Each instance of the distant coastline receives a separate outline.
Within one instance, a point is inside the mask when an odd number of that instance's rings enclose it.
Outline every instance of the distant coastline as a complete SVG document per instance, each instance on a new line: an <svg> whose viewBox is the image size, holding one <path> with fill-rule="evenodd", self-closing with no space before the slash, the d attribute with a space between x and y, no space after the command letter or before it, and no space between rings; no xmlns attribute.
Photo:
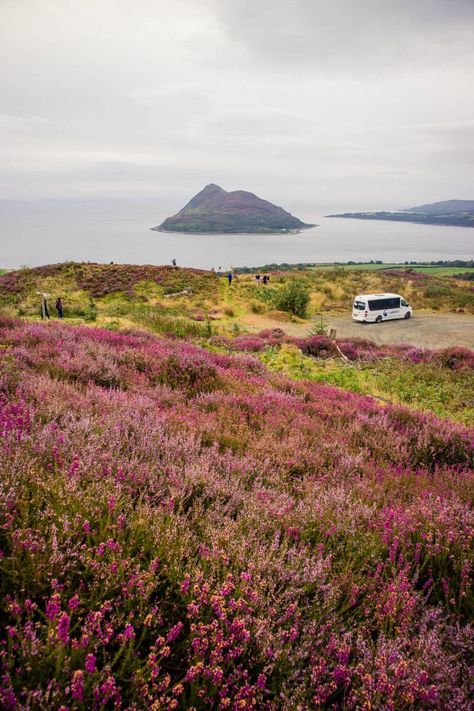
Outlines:
<svg viewBox="0 0 474 711"><path fill-rule="evenodd" d="M394 221L437 226L446 226L469 227L474 228L474 214L464 215L448 215L442 216L418 214L413 214L402 212L382 212L372 213L347 213L326 215L325 217L332 218L338 218L367 220Z"/></svg>
<svg viewBox="0 0 474 711"><path fill-rule="evenodd" d="M451 199L423 205L406 209L393 211L357 212L348 212L328 215L325 217L336 217L350 219L397 221L431 225L469 227L474 227L474 200L467 200Z"/></svg>
<svg viewBox="0 0 474 711"><path fill-rule="evenodd" d="M304 231L321 226L318 224L305 224L304 226L296 229L269 230L233 232L217 230L213 231L181 231L164 229L160 226L150 228L151 231L161 232L167 234L196 235L196 236L203 235L217 235L221 234L230 235L263 235L261 234L287 236L296 235Z"/></svg>

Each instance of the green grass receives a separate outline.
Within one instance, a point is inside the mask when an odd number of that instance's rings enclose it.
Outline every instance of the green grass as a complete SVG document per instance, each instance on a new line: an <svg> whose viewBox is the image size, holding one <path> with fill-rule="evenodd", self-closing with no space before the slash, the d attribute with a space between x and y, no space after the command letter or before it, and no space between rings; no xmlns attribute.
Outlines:
<svg viewBox="0 0 474 711"><path fill-rule="evenodd" d="M403 263L377 263L372 261L364 263L342 263L338 262L328 263L310 263L280 264L264 265L250 268L242 267L236 270L238 273L247 274L253 274L258 271L263 272L291 272L314 271L340 269L347 271L373 271L389 269L405 269L430 274L444 275L449 276L455 274L474 271L474 267L470 266L443 265L439 265L427 263L411 264ZM466 259L465 264L473 263Z"/></svg>
<svg viewBox="0 0 474 711"><path fill-rule="evenodd" d="M131 310L130 316L133 321L146 328L156 333L168 335L173 335L179 338L184 338L189 336L197 338L208 338L214 335L210 321L207 321L199 323L182 317L175 317L163 314L154 309L147 306L139 306Z"/></svg>
<svg viewBox="0 0 474 711"><path fill-rule="evenodd" d="M296 280L305 284L310 294L306 315L310 319L320 312L349 313L355 294L387 292L401 293L417 310L453 311L460 308L474 314L474 295L469 283L447 277L454 271L474 271L472 267L409 266L417 271L425 270L430 274L424 278L403 272L402 265L389 264L323 265L316 267L271 272L271 284L257 286L252 274L240 274L229 287L225 278L218 279L215 275L197 270L141 265L104 265L67 263L8 273L1 277L0 304L11 316L39 319L38 289L51 294L50 305L53 317L55 296L62 295L65 320L89 322L112 328L148 327L158 332L174 332L170 319L181 319L175 328L180 333L191 336L197 330L199 338L206 322L212 322L214 333L225 333L239 325L241 329L254 329L259 321L266 328L265 321L295 320L294 311L282 298ZM189 287L192 291L183 295L182 290Z"/></svg>
<svg viewBox="0 0 474 711"><path fill-rule="evenodd" d="M352 265L348 264L333 264L316 265L309 268L312 270L325 270L337 268L343 269L347 271L360 270L366 271L392 269L408 269L417 272L434 275L447 276L451 276L457 274L469 272L474 272L474 268L470 267L460 267L421 265L411 265L391 263L385 264L377 264L373 263L357 264Z"/></svg>
<svg viewBox="0 0 474 711"><path fill-rule="evenodd" d="M349 264L327 263L328 264L315 265L309 268L312 270L327 270L336 268L341 269L352 271L353 270L378 270L390 268L401 268L407 266L405 265L392 263L390 264L362 263L364 264Z"/></svg>

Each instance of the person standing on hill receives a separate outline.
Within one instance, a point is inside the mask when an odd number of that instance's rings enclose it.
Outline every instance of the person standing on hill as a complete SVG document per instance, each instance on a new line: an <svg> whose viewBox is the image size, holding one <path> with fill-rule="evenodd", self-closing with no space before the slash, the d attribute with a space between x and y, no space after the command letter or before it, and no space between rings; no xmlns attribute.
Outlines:
<svg viewBox="0 0 474 711"><path fill-rule="evenodd" d="M232 284L233 276L232 272L230 270L227 275L229 286Z"/></svg>
<svg viewBox="0 0 474 711"><path fill-rule="evenodd" d="M55 307L57 311L59 320L60 319L63 319L63 306L61 297L58 297L55 304Z"/></svg>
<svg viewBox="0 0 474 711"><path fill-rule="evenodd" d="M176 259L172 259L172 264L175 268L177 266Z"/></svg>

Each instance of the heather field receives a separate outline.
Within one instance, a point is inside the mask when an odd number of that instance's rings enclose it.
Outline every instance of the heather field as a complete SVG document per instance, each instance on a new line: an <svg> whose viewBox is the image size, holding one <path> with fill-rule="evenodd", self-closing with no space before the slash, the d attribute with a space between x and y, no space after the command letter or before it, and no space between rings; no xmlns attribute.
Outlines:
<svg viewBox="0 0 474 711"><path fill-rule="evenodd" d="M300 358L322 365L332 363L334 346L317 337L289 342L278 332L262 333L255 341L211 339L205 349L187 341L131 330L126 332L57 323L40 324L4 317L0 321L0 587L0 706L9 709L315 709L471 709L474 690L472 568L474 431L462 423L306 379L304 374L273 372L261 360ZM369 367L382 360L470 376L473 354L460 348L438 353L398 349L380 353L364 342L338 345L348 360ZM198 273L208 295L215 284Z"/></svg>
<svg viewBox="0 0 474 711"><path fill-rule="evenodd" d="M301 338L288 336L282 329L274 328L255 334L238 335L231 339L219 336L210 338L207 346L224 353L244 352L256 354L271 370L284 373L295 379L313 380L338 386L346 390L372 395L384 402L403 403L417 410L433 412L437 415L474 426L474 352L466 348L456 347L434 350L401 344L380 346L366 339L334 340L323 334Z"/></svg>

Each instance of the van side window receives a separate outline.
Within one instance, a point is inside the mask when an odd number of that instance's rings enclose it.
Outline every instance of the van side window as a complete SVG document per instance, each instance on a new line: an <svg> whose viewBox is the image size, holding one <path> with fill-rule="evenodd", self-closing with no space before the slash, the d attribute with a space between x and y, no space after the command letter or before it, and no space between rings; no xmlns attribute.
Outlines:
<svg viewBox="0 0 474 711"><path fill-rule="evenodd" d="M388 308L388 305L389 299L375 299L377 300L373 300L369 301L369 310L371 311L380 310Z"/></svg>
<svg viewBox="0 0 474 711"><path fill-rule="evenodd" d="M394 309L400 307L400 299L395 297L390 297L392 298L378 299L369 301L369 310L371 311L387 309Z"/></svg>

